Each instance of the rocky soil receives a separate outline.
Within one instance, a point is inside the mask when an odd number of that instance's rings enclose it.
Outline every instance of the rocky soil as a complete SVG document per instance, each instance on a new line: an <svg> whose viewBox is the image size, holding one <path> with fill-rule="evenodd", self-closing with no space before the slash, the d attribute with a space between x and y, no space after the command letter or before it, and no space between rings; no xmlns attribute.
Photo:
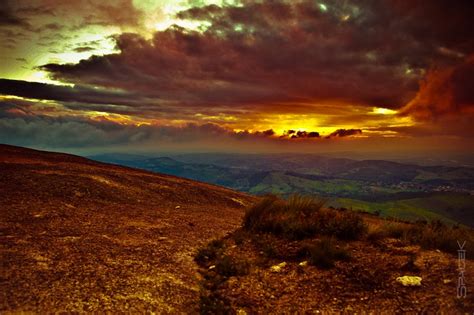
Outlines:
<svg viewBox="0 0 474 315"><path fill-rule="evenodd" d="M44 152L0 145L0 312L33 311L37 313L64 311L92 312L97 311L129 311L133 312L156 311L163 313L196 312L199 298L199 285L197 269L193 259L197 249L212 238L220 237L239 226L245 207L253 201L252 197L220 187L169 176L95 162L71 155Z"/></svg>
<svg viewBox="0 0 474 315"><path fill-rule="evenodd" d="M222 239L220 246L220 257L201 262L202 286L205 290L201 299L201 308L208 313L269 314L317 314L364 313L375 314L411 313L473 314L474 306L474 294L468 290L473 280L474 260L465 260L465 270L464 278L468 291L466 298L457 298L457 290L459 274L457 253L447 253L436 250L426 250L414 245L409 245L397 239L389 238L375 242L367 240L339 241L337 246L346 250L352 256L346 261L336 261L334 268L326 269L311 265L306 258L299 255L299 248L319 240L289 241L279 239L266 234L257 234L240 229ZM405 275L422 277L421 286L405 286L398 282L397 278ZM379 220L369 216L368 223ZM233 268L227 266L226 261L231 261Z"/></svg>

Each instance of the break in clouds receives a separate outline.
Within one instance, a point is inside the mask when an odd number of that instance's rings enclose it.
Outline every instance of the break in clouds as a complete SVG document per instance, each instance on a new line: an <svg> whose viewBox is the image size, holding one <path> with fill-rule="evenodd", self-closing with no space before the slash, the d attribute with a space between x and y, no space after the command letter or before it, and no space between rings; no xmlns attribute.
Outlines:
<svg viewBox="0 0 474 315"><path fill-rule="evenodd" d="M34 125L40 121L59 125L58 132L68 145L78 132L77 143L100 141L137 141L161 133L181 134L183 138L203 135L191 128L215 128L219 133L239 137L275 138L284 141L299 138L309 139L350 137L355 135L390 132L405 136L422 136L427 133L470 138L473 130L468 124L473 119L474 89L474 39L471 32L471 21L474 11L470 1L365 1L243 1L236 5L210 5L192 6L177 13L175 19L197 23L200 29L189 29L175 25L147 36L139 32L121 32L113 36L116 52L103 55L94 55L77 63L51 62L39 66L53 79L73 86L62 86L5 79L0 81L0 94L34 100L47 100L66 110L48 118L48 111L31 104L29 119L6 116L1 117L2 131L26 139L35 132ZM92 16L68 1L45 1L43 12L29 1L11 2L0 10L0 27L3 32L10 31L10 44L14 45L15 35L28 36L28 30L35 28L31 16L54 14L55 10L65 16L77 12L80 23L134 27L140 24L146 14L128 1L118 1L105 4L93 1L87 5L97 8ZM302 114L321 118L327 128L332 122L343 121L349 128L334 125L333 131L322 133L316 126L311 130L298 130L298 126L289 126L283 134L277 134L271 128L254 131L253 125L269 114ZM135 121L159 119L151 126L125 126L102 119L91 121L89 112L124 115ZM402 126L384 120L376 126L368 124L375 119L367 113L374 107L395 110L394 119L411 118L411 124ZM40 30L44 36L53 34L62 26L60 20ZM243 128L234 121L244 120L249 128ZM84 133L76 124L92 129ZM238 130L253 129L251 132L232 131L236 125ZM210 121L205 117L217 117Z"/></svg>

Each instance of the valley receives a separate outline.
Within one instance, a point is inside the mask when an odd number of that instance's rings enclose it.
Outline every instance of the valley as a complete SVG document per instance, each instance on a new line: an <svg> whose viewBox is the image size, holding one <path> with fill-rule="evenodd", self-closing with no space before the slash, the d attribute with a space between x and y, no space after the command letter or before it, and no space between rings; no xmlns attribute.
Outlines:
<svg viewBox="0 0 474 315"><path fill-rule="evenodd" d="M449 223L459 223L474 226L473 206L474 202L474 168L454 166L423 166L379 160L357 160L301 154L256 155L194 154L173 155L153 158L142 156L105 154L98 156L92 156L93 159L182 177L223 186L255 195L275 194L286 197L295 193L320 196L326 198L328 206L350 208L379 214L385 217L392 217L410 220L430 220L439 219Z"/></svg>

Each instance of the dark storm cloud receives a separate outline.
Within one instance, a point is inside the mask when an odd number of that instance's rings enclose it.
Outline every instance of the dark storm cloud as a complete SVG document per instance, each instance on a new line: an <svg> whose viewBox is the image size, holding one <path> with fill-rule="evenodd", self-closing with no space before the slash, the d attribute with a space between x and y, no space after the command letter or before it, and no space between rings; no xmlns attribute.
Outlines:
<svg viewBox="0 0 474 315"><path fill-rule="evenodd" d="M2 3L0 9L0 26L14 26L28 28L31 26L27 20L16 15L14 11L12 9L10 5L9 1L2 1Z"/></svg>
<svg viewBox="0 0 474 315"><path fill-rule="evenodd" d="M325 138L343 137L353 136L355 135L362 134L362 130L360 129L339 129L333 132L328 136Z"/></svg>
<svg viewBox="0 0 474 315"><path fill-rule="evenodd" d="M304 139L319 138L320 136L319 132L313 131L310 132L304 131L286 130L283 135L280 136L280 138L295 139Z"/></svg>
<svg viewBox="0 0 474 315"><path fill-rule="evenodd" d="M82 47L77 47L73 49L76 52L86 52L95 50L95 48L94 47L86 46L80 46Z"/></svg>
<svg viewBox="0 0 474 315"><path fill-rule="evenodd" d="M213 106L219 104L230 107L266 103L293 104L333 100L350 103L391 108L400 108L415 96L423 71L434 63L451 64L473 49L473 39L466 26L474 12L468 2L460 1L453 4L447 1L414 1L409 4L399 1L365 1L327 2L327 11L322 10L317 1L245 1L241 7L220 7L213 5L190 9L177 14L180 18L210 22L211 26L203 33L186 30L176 26L162 32L157 32L151 41L134 34L122 34L116 38L119 54L92 57L77 64L50 64L43 66L54 78L67 81L119 88L196 106Z"/></svg>
<svg viewBox="0 0 474 315"><path fill-rule="evenodd" d="M143 12L137 9L134 5L132 0L99 1L95 0L89 2L85 7L82 2L78 1L74 4L71 4L76 1L70 1L56 0L59 2L66 8L76 10L85 13L84 15L83 22L77 26L79 28L90 25L95 25L108 26L112 25L121 26L138 26L143 18Z"/></svg>
<svg viewBox="0 0 474 315"><path fill-rule="evenodd" d="M141 101L138 95L126 92L114 92L79 86L70 87L33 82L22 81L18 80L0 79L0 94L7 95L11 95L35 99L52 100L68 102L97 103L95 104L109 104L128 105Z"/></svg>
<svg viewBox="0 0 474 315"><path fill-rule="evenodd" d="M222 141L220 142L254 140L273 136L270 130L252 133L246 132L235 132L217 125L208 123L199 125L191 123L180 126L140 125L124 125L105 119L95 120L81 117L67 116L54 117L35 114L30 111L31 104L23 102L18 104L14 102L0 102L0 143L6 143L25 146L30 146L40 144L45 147L54 148L74 148L99 146L161 144L182 144Z"/></svg>

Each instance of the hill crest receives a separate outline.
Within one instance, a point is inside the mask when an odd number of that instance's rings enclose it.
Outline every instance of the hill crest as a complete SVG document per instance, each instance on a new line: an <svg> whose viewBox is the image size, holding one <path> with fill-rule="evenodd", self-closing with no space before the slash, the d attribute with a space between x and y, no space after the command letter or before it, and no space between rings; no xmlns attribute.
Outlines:
<svg viewBox="0 0 474 315"><path fill-rule="evenodd" d="M163 175L121 166L106 164L67 154L39 151L0 144L0 202L1 276L4 294L0 297L0 310L45 312L60 311L77 311L81 312L122 310L139 311L166 310L170 312L180 312L196 306L192 303L197 300L198 280L193 256L197 248L213 238L224 235L239 225L246 205L253 203L254 197L225 188L167 175Z"/></svg>

